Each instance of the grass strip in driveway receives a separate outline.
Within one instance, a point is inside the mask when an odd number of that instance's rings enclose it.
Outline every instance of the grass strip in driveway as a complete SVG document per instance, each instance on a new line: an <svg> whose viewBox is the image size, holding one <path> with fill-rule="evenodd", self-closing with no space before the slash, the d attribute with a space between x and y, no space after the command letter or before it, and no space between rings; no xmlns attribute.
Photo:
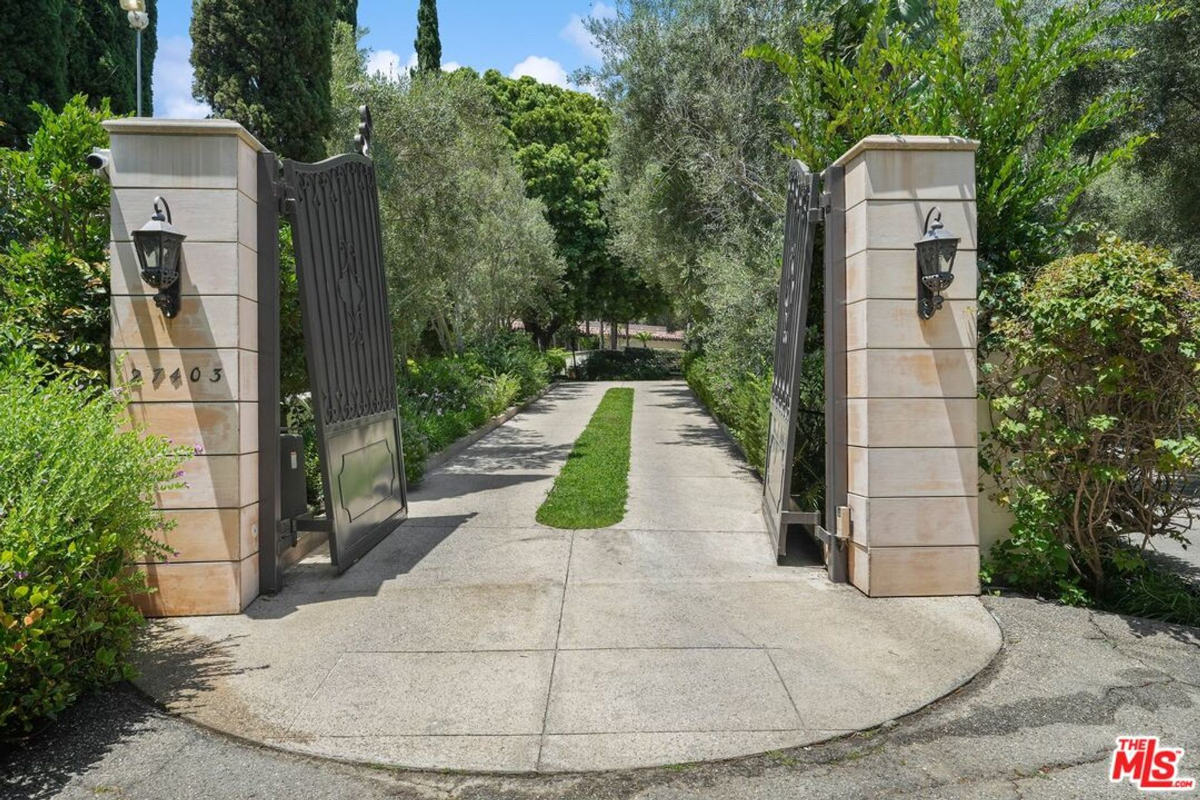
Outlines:
<svg viewBox="0 0 1200 800"><path fill-rule="evenodd" d="M606 527L620 522L625 516L630 462L630 443L634 390L630 388L614 388L607 391L585 430L577 440L550 493L537 512L536 518L539 523L561 529L585 529Z"/></svg>

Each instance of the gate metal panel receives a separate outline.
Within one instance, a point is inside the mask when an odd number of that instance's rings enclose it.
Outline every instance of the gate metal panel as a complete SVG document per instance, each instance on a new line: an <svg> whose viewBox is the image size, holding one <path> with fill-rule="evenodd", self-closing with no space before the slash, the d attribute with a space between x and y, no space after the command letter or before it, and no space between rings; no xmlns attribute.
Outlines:
<svg viewBox="0 0 1200 800"><path fill-rule="evenodd" d="M771 391L771 413L764 479L763 511L769 535L778 555L785 555L787 525L804 521L816 523L815 515L799 514L794 507L791 491L799 394L799 379L804 353L804 343L811 279L814 240L817 223L820 217L818 178L801 161L793 161L790 169L785 223L784 256L778 296L778 314L773 381Z"/></svg>
<svg viewBox="0 0 1200 800"><path fill-rule="evenodd" d="M849 530L841 530L838 509L848 504L848 452L846 280L845 211L845 168L835 164L823 172L823 197L825 204L824 247L825 417L825 493L824 536L819 537L825 552L827 570L831 581L848 582Z"/></svg>
<svg viewBox="0 0 1200 800"><path fill-rule="evenodd" d="M395 388L395 369L384 272L378 198L374 163L364 155L350 153L315 164L284 161L284 178L288 193L287 205L295 249L307 362L317 425L327 511L331 527L330 545L333 564L343 572L406 519L408 507Z"/></svg>
<svg viewBox="0 0 1200 800"><path fill-rule="evenodd" d="M279 207L278 162L273 152L259 153L257 169L258 199L257 209L258 269L257 294L258 303L259 499L259 517L258 528L260 591L273 594L283 588L284 565L279 526L281 518L279 456L280 448L280 311L279 306L280 274L278 245Z"/></svg>

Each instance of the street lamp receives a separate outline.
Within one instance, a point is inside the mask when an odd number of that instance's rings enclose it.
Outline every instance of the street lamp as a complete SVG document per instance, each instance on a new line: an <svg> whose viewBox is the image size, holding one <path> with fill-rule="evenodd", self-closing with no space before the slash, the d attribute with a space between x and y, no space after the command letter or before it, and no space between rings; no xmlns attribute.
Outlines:
<svg viewBox="0 0 1200 800"><path fill-rule="evenodd" d="M146 10L145 0L119 0L120 8L127 12L127 18L131 27L136 30L136 112L138 117L143 116L142 95L142 31L149 26L149 16Z"/></svg>
<svg viewBox="0 0 1200 800"><path fill-rule="evenodd" d="M174 318L180 311L180 296L181 272L180 264L181 246L186 236L173 227L169 206L161 195L153 200L154 214L142 228L132 232L142 279L152 287L158 289L154 302L168 319Z"/></svg>
<svg viewBox="0 0 1200 800"><path fill-rule="evenodd" d="M934 207L926 214L924 235L915 245L917 260L917 273L918 313L921 319L928 320L943 306L942 292L949 288L955 278L952 272L960 239L945 232L941 219L942 213L939 207Z"/></svg>

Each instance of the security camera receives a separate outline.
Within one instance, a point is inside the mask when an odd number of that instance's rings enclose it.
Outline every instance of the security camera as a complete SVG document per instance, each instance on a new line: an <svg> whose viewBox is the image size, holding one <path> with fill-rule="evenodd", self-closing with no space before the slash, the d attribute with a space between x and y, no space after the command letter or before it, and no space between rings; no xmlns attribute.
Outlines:
<svg viewBox="0 0 1200 800"><path fill-rule="evenodd" d="M105 153L100 151L95 151L87 155L86 159L86 163L89 168L96 171L107 170L110 162L109 156Z"/></svg>

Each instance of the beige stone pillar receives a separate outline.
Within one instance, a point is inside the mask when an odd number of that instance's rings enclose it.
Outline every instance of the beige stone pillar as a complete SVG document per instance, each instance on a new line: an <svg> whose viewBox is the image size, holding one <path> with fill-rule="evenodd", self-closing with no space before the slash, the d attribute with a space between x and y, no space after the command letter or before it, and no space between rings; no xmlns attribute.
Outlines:
<svg viewBox="0 0 1200 800"><path fill-rule="evenodd" d="M846 326L848 502L851 510L850 577L855 586L872 596L977 594L979 565L976 380L977 235L974 154L976 143L955 138L874 136L864 139L838 161L845 167L846 223ZM917 314L917 272L914 244L923 234L925 216L933 206L940 207L946 231L962 239L944 308L923 322Z"/></svg>
<svg viewBox="0 0 1200 800"><path fill-rule="evenodd" d="M183 468L187 488L162 493L156 501L178 524L164 539L177 554L165 562L143 565L156 592L140 601L148 614L161 616L237 613L258 595L257 220L257 159L262 146L238 124L223 120L179 121L123 119L104 123L110 135L112 340L115 378L142 380L132 391L132 415L150 431L196 451ZM167 320L153 302L155 290L142 281L130 234L149 220L155 195L163 196L171 208L174 226L188 237L182 247L182 309L176 318Z"/></svg>

